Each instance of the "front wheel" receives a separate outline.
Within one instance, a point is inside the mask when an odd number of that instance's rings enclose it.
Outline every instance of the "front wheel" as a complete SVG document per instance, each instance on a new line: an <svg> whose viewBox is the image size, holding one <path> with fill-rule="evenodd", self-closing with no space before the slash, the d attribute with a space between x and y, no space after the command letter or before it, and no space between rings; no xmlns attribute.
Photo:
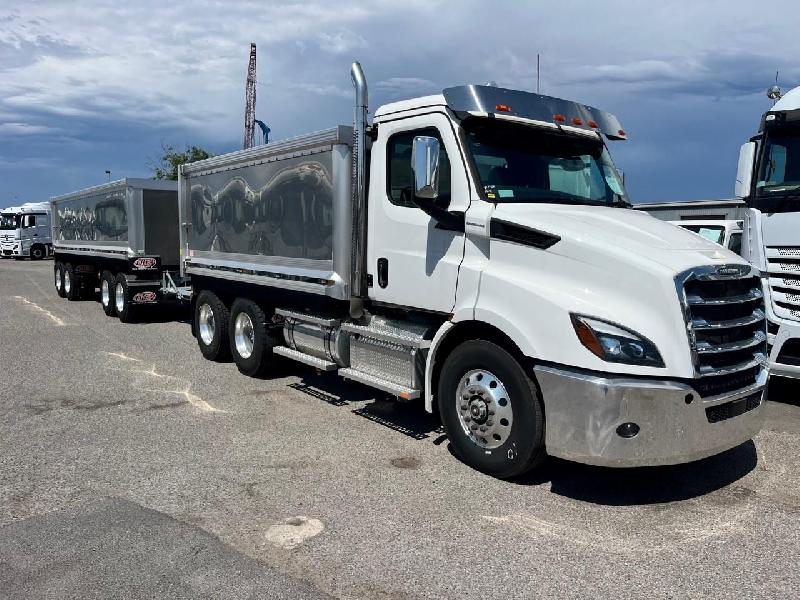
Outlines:
<svg viewBox="0 0 800 600"><path fill-rule="evenodd" d="M500 478L508 478L520 475L538 466L546 458L544 440L544 414L537 386L513 356L497 344L483 340L473 340L460 344L446 359L439 379L438 394L439 411L454 453L459 459L476 469Z"/></svg>
<svg viewBox="0 0 800 600"><path fill-rule="evenodd" d="M34 245L31 249L30 254L31 260L42 260L45 256L45 252L44 247L38 245Z"/></svg>

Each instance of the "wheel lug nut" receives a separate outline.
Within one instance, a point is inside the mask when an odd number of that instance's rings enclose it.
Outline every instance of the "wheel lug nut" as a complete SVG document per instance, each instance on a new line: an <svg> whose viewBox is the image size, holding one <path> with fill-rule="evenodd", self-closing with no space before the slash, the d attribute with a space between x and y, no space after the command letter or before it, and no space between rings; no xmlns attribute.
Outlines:
<svg viewBox="0 0 800 600"><path fill-rule="evenodd" d="M471 424L471 430L476 431L478 430L478 426L477 424L473 424L472 426Z"/></svg>
<svg viewBox="0 0 800 600"><path fill-rule="evenodd" d="M480 430L483 432L487 431L487 427L486 426L482 426L481 425Z"/></svg>
<svg viewBox="0 0 800 600"><path fill-rule="evenodd" d="M495 411L491 409L488 410L488 415L492 416L495 415Z"/></svg>
<svg viewBox="0 0 800 600"><path fill-rule="evenodd" d="M486 425L488 426L492 426L493 424L493 420L487 420Z"/></svg>
<svg viewBox="0 0 800 600"><path fill-rule="evenodd" d="M461 410L466 410L468 409L468 405L466 404L462 404L461 406Z"/></svg>

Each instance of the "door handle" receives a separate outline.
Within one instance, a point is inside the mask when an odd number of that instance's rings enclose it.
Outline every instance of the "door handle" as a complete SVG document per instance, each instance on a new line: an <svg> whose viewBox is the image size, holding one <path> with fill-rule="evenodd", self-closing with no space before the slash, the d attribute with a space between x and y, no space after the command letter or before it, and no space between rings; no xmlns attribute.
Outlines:
<svg viewBox="0 0 800 600"><path fill-rule="evenodd" d="M386 288L388 285L388 258L378 258L377 265L378 283L381 288Z"/></svg>

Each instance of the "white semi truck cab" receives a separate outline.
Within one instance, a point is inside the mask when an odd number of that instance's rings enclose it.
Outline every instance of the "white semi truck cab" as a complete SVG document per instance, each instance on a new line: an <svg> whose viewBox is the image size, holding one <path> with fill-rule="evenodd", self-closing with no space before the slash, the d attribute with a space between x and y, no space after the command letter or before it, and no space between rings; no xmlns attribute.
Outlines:
<svg viewBox="0 0 800 600"><path fill-rule="evenodd" d="M24 258L29 257L34 260L46 258L52 254L52 244L49 202L27 203L21 206L4 209L0 212L0 254L4 257Z"/></svg>
<svg viewBox="0 0 800 600"><path fill-rule="evenodd" d="M764 300L757 272L739 256L696 235L632 210L605 142L627 137L614 115L572 101L478 84L447 89L440 94L384 105L367 122L367 85L357 62L351 71L356 91L354 127L345 126L181 166L179 184L182 274L191 277L195 335L202 354L211 361L232 357L242 374L257 375L288 358L366 384L406 401L422 397L428 411L438 411L455 454L470 465L500 477L514 476L537 465L546 454L598 465L632 466L682 463L718 453L750 439L762 426L767 375Z"/></svg>
<svg viewBox="0 0 800 600"><path fill-rule="evenodd" d="M759 133L741 147L735 190L737 197L745 199L748 205L744 226L743 254L762 275L767 296L768 338L770 353L771 373L800 379L800 87L794 88L781 97L779 88L773 87L767 93L777 103L762 116Z"/></svg>

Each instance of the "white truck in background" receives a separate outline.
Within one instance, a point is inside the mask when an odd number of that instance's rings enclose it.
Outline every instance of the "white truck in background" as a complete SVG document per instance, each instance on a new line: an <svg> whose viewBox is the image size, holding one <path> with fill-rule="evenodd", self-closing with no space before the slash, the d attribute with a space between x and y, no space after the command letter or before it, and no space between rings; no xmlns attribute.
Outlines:
<svg viewBox="0 0 800 600"><path fill-rule="evenodd" d="M741 255L742 251L742 221L728 220L717 221L709 220L682 220L680 221L668 221L674 225L684 228L726 248L737 254Z"/></svg>
<svg viewBox="0 0 800 600"><path fill-rule="evenodd" d="M778 101L762 116L759 133L741 147L735 189L736 196L745 200L748 206L744 224L743 256L763 274L765 291L768 298L766 305L771 371L774 375L800 378L800 87L796 87L782 96L776 86L767 91L770 98Z"/></svg>
<svg viewBox="0 0 800 600"><path fill-rule="evenodd" d="M0 256L21 259L29 257L33 260L38 260L46 258L52 254L52 246L50 213L50 205L46 202L39 203L26 203L20 206L7 208L0 211Z"/></svg>

